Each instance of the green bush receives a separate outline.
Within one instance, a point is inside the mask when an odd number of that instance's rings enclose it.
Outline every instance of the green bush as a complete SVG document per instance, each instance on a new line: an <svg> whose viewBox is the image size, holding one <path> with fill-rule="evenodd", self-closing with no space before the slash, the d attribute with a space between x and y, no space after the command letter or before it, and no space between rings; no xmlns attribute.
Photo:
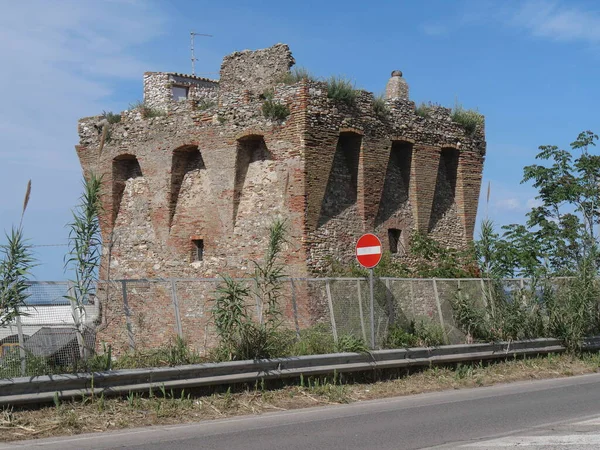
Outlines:
<svg viewBox="0 0 600 450"><path fill-rule="evenodd" d="M381 120L386 120L389 116L390 112L389 108L386 103L384 95L381 95L374 98L373 103L373 109L377 118Z"/></svg>
<svg viewBox="0 0 600 450"><path fill-rule="evenodd" d="M347 352L360 353L364 353L369 351L368 347L362 338L357 338L356 336L348 334L345 334L338 336L338 341L335 347L336 352L341 352L339 353Z"/></svg>
<svg viewBox="0 0 600 450"><path fill-rule="evenodd" d="M425 118L429 118L430 116L431 109L431 105L423 102L416 107L415 111L418 116Z"/></svg>
<svg viewBox="0 0 600 450"><path fill-rule="evenodd" d="M102 113L102 117L103 117L107 120L109 124L115 124L120 122L121 120L121 115L119 114L114 113L110 111L103 111Z"/></svg>
<svg viewBox="0 0 600 450"><path fill-rule="evenodd" d="M305 79L311 81L315 81L316 79L308 70L302 67L297 67L292 70L286 74L282 77L281 82L289 85L297 83Z"/></svg>
<svg viewBox="0 0 600 450"><path fill-rule="evenodd" d="M217 105L217 102L213 100L207 99L202 99L196 103L195 108L198 110L206 110L213 107Z"/></svg>
<svg viewBox="0 0 600 450"><path fill-rule="evenodd" d="M390 327L383 345L386 348L428 347L444 345L446 341L444 330L439 324L434 323L427 319L422 318L417 321L411 321L406 328L397 324Z"/></svg>
<svg viewBox="0 0 600 450"><path fill-rule="evenodd" d="M167 115L165 111L155 108L149 106L143 102L137 101L129 106L133 109L138 109L140 112L143 118L149 118L165 116Z"/></svg>
<svg viewBox="0 0 600 450"><path fill-rule="evenodd" d="M264 102L262 106L262 112L264 117L268 119L282 121L286 119L290 113L290 108L286 105L268 98Z"/></svg>
<svg viewBox="0 0 600 450"><path fill-rule="evenodd" d="M457 103L453 109L451 113L451 117L452 121L458 123L464 127L468 134L473 134L477 129L482 127L484 122L484 116L476 110L472 110L464 109L461 104Z"/></svg>
<svg viewBox="0 0 600 450"><path fill-rule="evenodd" d="M301 330L299 339L294 343L290 350L290 354L298 356L305 355L323 354L334 353L336 348L332 333L329 327L323 324L319 324L304 330Z"/></svg>
<svg viewBox="0 0 600 450"><path fill-rule="evenodd" d="M346 103L347 105L351 106L355 105L356 101L357 93L354 85L351 81L339 76L331 76L327 82L327 93L329 98Z"/></svg>

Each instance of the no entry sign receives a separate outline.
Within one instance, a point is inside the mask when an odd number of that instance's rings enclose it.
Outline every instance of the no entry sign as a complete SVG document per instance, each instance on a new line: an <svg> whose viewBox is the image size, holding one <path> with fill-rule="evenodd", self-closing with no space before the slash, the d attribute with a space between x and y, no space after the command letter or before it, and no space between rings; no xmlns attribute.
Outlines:
<svg viewBox="0 0 600 450"><path fill-rule="evenodd" d="M359 238L356 245L356 257L359 263L364 267L369 269L375 267L380 262L382 255L382 247L381 242L378 237L368 232Z"/></svg>

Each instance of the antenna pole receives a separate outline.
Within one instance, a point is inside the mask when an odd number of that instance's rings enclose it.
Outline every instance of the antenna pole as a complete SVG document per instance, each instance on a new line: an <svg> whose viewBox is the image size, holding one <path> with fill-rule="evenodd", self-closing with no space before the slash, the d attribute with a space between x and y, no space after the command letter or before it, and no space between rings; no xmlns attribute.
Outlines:
<svg viewBox="0 0 600 450"><path fill-rule="evenodd" d="M195 58L194 47L195 36L199 36L212 37L212 35L208 34L196 33L192 31L190 34L191 46L190 44L191 53L192 73L193 76L195 76L195 63L197 60L197 58Z"/></svg>

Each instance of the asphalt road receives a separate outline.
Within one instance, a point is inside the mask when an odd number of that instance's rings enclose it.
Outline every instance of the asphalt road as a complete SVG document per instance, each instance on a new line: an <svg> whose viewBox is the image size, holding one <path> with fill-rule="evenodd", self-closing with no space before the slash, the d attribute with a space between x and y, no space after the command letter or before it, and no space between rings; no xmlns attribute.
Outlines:
<svg viewBox="0 0 600 450"><path fill-rule="evenodd" d="M366 449L388 450L427 448L499 448L525 444L530 448L600 448L600 419L593 419L600 416L600 373L563 379L516 383L485 388L468 389L365 402L348 405L314 408L255 416L249 416L184 425L131 429L118 432L0 444L0 450L20 448L33 448L65 450L106 449L170 449L252 450L275 449L281 450Z"/></svg>

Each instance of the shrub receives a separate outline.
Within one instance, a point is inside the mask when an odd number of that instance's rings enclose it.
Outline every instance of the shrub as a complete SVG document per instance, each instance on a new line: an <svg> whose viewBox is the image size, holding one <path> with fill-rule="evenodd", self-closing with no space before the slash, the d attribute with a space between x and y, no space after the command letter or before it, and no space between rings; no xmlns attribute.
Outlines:
<svg viewBox="0 0 600 450"><path fill-rule="evenodd" d="M286 74L281 78L281 82L289 85L297 83L305 79L311 81L315 81L316 79L308 70L302 67L297 67L292 70Z"/></svg>
<svg viewBox="0 0 600 450"><path fill-rule="evenodd" d="M327 82L327 93L329 98L346 103L347 105L352 106L355 104L357 95L354 84L350 81L342 77L335 76L331 76Z"/></svg>
<svg viewBox="0 0 600 450"><path fill-rule="evenodd" d="M418 116L425 118L429 118L430 114L431 106L423 102L416 107L415 111Z"/></svg>
<svg viewBox="0 0 600 450"><path fill-rule="evenodd" d="M102 117L103 117L107 120L109 124L115 124L120 122L121 120L121 115L119 114L114 113L110 111L103 111L102 113Z"/></svg>
<svg viewBox="0 0 600 450"><path fill-rule="evenodd" d="M452 121L456 122L464 127L468 134L473 134L477 129L482 127L484 122L484 117L476 110L472 110L464 109L461 104L457 103L456 104L451 113L451 117Z"/></svg>
<svg viewBox="0 0 600 450"><path fill-rule="evenodd" d="M133 104L129 105L133 109L138 109L140 112L143 118L149 118L165 116L167 115L165 111L155 108L150 107L143 102L138 101Z"/></svg>
<svg viewBox="0 0 600 450"><path fill-rule="evenodd" d="M335 347L336 352L340 352L341 353L345 352L364 353L370 351L362 338L357 338L355 335L345 334L338 337L338 341Z"/></svg>
<svg viewBox="0 0 600 450"><path fill-rule="evenodd" d="M196 104L195 108L199 110L206 110L213 107L217 105L217 102L213 100L207 99L202 99Z"/></svg>
<svg viewBox="0 0 600 450"><path fill-rule="evenodd" d="M266 99L262 106L262 112L264 117L268 119L282 121L286 119L290 114L290 110L288 106L279 102L275 101L271 99Z"/></svg>
<svg viewBox="0 0 600 450"><path fill-rule="evenodd" d="M335 352L335 343L330 329L323 324L319 324L310 328L300 331L300 337L293 345L290 351L291 354L299 356L304 355L326 354Z"/></svg>
<svg viewBox="0 0 600 450"><path fill-rule="evenodd" d="M389 116L390 112L389 108L386 103L384 95L380 95L375 97L373 101L373 109L377 118L381 120L385 120Z"/></svg>

